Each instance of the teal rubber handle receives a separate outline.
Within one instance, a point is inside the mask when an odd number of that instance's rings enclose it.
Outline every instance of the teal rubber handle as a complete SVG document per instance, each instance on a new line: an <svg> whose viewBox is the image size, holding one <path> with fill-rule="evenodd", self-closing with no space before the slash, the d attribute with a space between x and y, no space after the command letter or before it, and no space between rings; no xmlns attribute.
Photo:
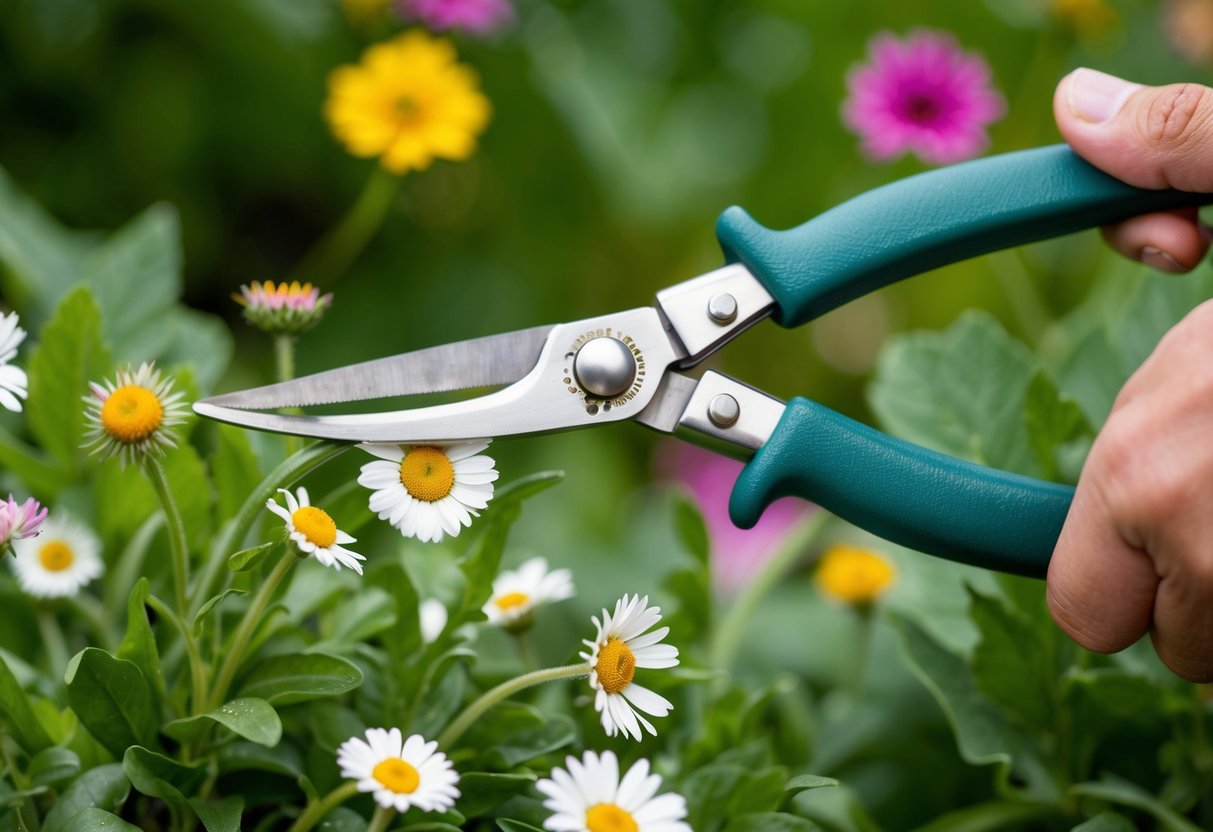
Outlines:
<svg viewBox="0 0 1213 832"><path fill-rule="evenodd" d="M728 208L717 221L717 234L728 259L744 263L776 300L775 320L789 328L800 325L855 298L902 279L984 253L1075 232L1149 212L1203 204L1213 201L1213 195L1136 188L1106 175L1079 158L1064 144L979 159L910 177L860 195L792 229L776 232L759 225L741 208Z"/></svg>
<svg viewBox="0 0 1213 832"><path fill-rule="evenodd" d="M767 505L783 496L798 496L884 538L927 553L990 569L1043 578L1073 496L1073 488L973 464L894 438L803 398L790 400L773 433L742 472L732 492L729 515L740 528L752 528Z"/></svg>

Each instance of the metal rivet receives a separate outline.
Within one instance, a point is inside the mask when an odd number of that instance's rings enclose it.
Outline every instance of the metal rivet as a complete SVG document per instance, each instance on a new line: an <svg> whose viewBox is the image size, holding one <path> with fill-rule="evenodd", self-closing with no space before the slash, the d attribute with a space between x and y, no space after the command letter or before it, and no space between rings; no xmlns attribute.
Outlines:
<svg viewBox="0 0 1213 832"><path fill-rule="evenodd" d="M594 396L606 399L622 394L633 384L637 370L637 364L631 349L619 339L608 336L599 336L588 341L580 347L576 354L573 367L574 375L582 389Z"/></svg>
<svg viewBox="0 0 1213 832"><path fill-rule="evenodd" d="M734 295L727 293L719 293L712 296L708 302L708 314L713 320L722 325L730 323L737 317L738 305Z"/></svg>
<svg viewBox="0 0 1213 832"><path fill-rule="evenodd" d="M726 394L718 394L711 401L708 408L708 416L712 423L718 427L723 428L729 427L736 423L740 415L740 408L738 402L733 396Z"/></svg>

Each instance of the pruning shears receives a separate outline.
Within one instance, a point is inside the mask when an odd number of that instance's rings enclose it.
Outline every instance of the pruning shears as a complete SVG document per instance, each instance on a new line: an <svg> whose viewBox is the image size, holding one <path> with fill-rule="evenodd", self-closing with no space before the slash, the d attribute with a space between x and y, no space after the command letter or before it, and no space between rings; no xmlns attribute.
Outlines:
<svg viewBox="0 0 1213 832"><path fill-rule="evenodd" d="M769 231L736 206L722 213L716 228L728 265L658 292L653 306L442 345L198 401L193 408L202 416L261 430L340 441L422 445L592 427L627 419L749 461L731 493L730 518L743 529L754 525L767 505L783 496L796 495L888 540L934 555L1006 572L1043 577L1074 493L1071 487L985 467L898 440L802 397L784 402L727 375L709 370L696 379L684 373L748 328L768 317L784 327L797 327L859 296L925 271L999 249L1051 238L1141 214L1203 204L1213 195L1135 188L1094 169L1062 144L981 159L917 175L862 194L788 231ZM268 411L489 386L501 389L464 401L402 410L344 415L282 414Z"/></svg>

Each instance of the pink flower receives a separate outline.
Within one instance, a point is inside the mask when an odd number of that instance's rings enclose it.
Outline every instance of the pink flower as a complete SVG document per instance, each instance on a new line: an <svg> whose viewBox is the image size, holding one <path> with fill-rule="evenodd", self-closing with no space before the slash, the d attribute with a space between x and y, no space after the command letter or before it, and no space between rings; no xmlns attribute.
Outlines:
<svg viewBox="0 0 1213 832"><path fill-rule="evenodd" d="M781 499L768 508L756 526L748 530L742 530L733 525L728 515L728 502L734 483L743 467L742 463L681 442L671 442L658 455L658 465L662 472L687 486L704 516L710 539L714 581L719 589L728 591L737 589L751 579L778 547L794 525L814 509L812 505L790 498Z"/></svg>
<svg viewBox="0 0 1213 832"><path fill-rule="evenodd" d="M930 164L949 164L978 155L988 144L986 126L1006 113L1003 97L991 87L990 69L980 54L963 52L948 33L919 29L902 41L886 31L871 39L868 49L869 63L854 66L846 77L849 95L841 110L845 125L860 136L864 152L875 161L889 161L909 151Z"/></svg>
<svg viewBox="0 0 1213 832"><path fill-rule="evenodd" d="M40 533L40 527L49 512L31 497L23 503L18 505L11 493L6 502L0 502L0 547L8 545L12 541L34 537Z"/></svg>
<svg viewBox="0 0 1213 832"><path fill-rule="evenodd" d="M434 31L457 29L469 34L482 36L492 34L513 19L514 11L509 0L396 0L394 8L398 16L406 20L415 20Z"/></svg>

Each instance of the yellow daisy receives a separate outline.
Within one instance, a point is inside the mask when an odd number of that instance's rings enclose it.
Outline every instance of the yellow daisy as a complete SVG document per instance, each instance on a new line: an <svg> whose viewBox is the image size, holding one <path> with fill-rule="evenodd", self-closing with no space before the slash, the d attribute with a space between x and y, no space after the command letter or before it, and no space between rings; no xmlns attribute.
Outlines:
<svg viewBox="0 0 1213 832"><path fill-rule="evenodd" d="M479 90L477 76L471 68L458 62L454 46L446 39L432 37L423 31L414 30L367 49L359 64L338 67L329 75L329 96L325 104L325 114L335 135L352 155L365 158L378 157L383 168L395 174L427 168L434 158L465 160L474 152L478 135L483 131L490 117L490 102Z"/></svg>
<svg viewBox="0 0 1213 832"><path fill-rule="evenodd" d="M855 546L841 544L832 547L823 555L816 571L816 582L823 593L837 600L856 605L870 604L886 591L895 577L895 570L890 562L875 552Z"/></svg>
<svg viewBox="0 0 1213 832"><path fill-rule="evenodd" d="M100 454L103 460L118 456L123 466L150 454L158 454L176 445L172 428L184 420L185 412L182 393L173 391L172 379L163 379L153 363L143 363L136 372L129 367L117 371L115 380L89 384L92 396L85 396L87 430L84 446L93 454Z"/></svg>

